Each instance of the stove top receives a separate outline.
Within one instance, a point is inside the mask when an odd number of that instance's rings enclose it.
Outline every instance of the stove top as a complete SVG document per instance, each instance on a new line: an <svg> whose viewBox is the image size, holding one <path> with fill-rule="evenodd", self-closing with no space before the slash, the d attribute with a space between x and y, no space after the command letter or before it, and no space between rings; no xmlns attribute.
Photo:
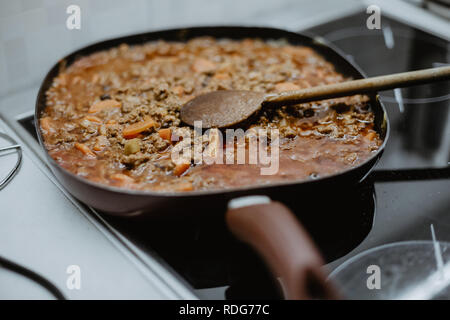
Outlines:
<svg viewBox="0 0 450 320"><path fill-rule="evenodd" d="M376 246L396 241L430 239L430 224L434 224L437 240L450 241L450 192L450 171L448 167L450 158L450 82L441 83L385 92L380 96L387 109L391 122L391 136L382 159L364 183L353 189L336 192L326 204L319 200L313 202L315 207L305 207L297 195L288 195L282 200L296 212L309 210L312 215L302 215L302 224L319 231L312 235L332 269L351 257L360 252ZM221 217L191 221L145 221L119 218L100 213L98 219L104 220L135 246L144 251L160 257L163 263L190 284L201 298L271 298L280 297L280 290L269 274L261 260L248 248L234 240L225 228ZM431 67L449 63L450 58L447 41L389 18L382 17L382 30L365 30L366 13L360 13L333 21L305 31L331 42L357 63L366 74L371 76ZM20 120L20 124L35 136L33 118L26 117ZM334 211L327 221L315 219L313 213L319 211Z"/></svg>

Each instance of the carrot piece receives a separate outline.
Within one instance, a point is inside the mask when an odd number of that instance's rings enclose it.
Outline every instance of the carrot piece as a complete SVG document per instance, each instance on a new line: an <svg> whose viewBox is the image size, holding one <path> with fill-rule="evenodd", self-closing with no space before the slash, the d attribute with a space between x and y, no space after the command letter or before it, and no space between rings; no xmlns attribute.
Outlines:
<svg viewBox="0 0 450 320"><path fill-rule="evenodd" d="M209 60L202 58L197 58L194 62L192 66L193 71L200 73L207 72L211 72L215 70L216 66L214 63Z"/></svg>
<svg viewBox="0 0 450 320"><path fill-rule="evenodd" d="M138 134L156 125L155 121L150 117L149 118L148 116L143 119L145 120L130 125L123 129L122 134L124 138L128 139L136 137Z"/></svg>
<svg viewBox="0 0 450 320"><path fill-rule="evenodd" d="M119 186L126 187L130 187L134 185L135 184L135 180L131 177L127 175L119 173L111 175L111 179L112 179L118 182Z"/></svg>
<svg viewBox="0 0 450 320"><path fill-rule="evenodd" d="M100 78L99 74L94 74L91 79L91 82L95 84L97 84Z"/></svg>
<svg viewBox="0 0 450 320"><path fill-rule="evenodd" d="M111 175L111 177L114 180L116 180L123 183L133 183L135 182L134 179L127 175L119 173L118 173Z"/></svg>
<svg viewBox="0 0 450 320"><path fill-rule="evenodd" d="M229 79L230 77L228 73L219 73L215 74L213 78L220 80L222 80Z"/></svg>
<svg viewBox="0 0 450 320"><path fill-rule="evenodd" d="M54 133L56 131L53 127L51 123L51 119L48 117L44 117L40 119L40 124L43 131L48 134L49 133Z"/></svg>
<svg viewBox="0 0 450 320"><path fill-rule="evenodd" d="M89 116L89 115L85 117L85 119L91 122L98 123L102 123L102 120L99 118L95 116Z"/></svg>
<svg viewBox="0 0 450 320"><path fill-rule="evenodd" d="M136 133L138 134L133 134L123 138L126 138L127 140L132 139L138 138L141 139L145 138L145 135L141 133Z"/></svg>
<svg viewBox="0 0 450 320"><path fill-rule="evenodd" d="M313 53L311 48L307 47L300 47L288 46L281 49L281 50L287 54L291 55L293 57L301 57L299 58L306 57L304 58L311 56L312 52Z"/></svg>
<svg viewBox="0 0 450 320"><path fill-rule="evenodd" d="M108 138L107 140L106 136L101 135L96 138L96 143L93 148L94 151L100 151L104 149L108 144Z"/></svg>
<svg viewBox="0 0 450 320"><path fill-rule="evenodd" d="M66 86L67 84L67 76L66 74L62 74L58 76L57 80L58 80L60 85L62 86Z"/></svg>
<svg viewBox="0 0 450 320"><path fill-rule="evenodd" d="M86 155L95 157L95 153L88 148L85 144L79 143L75 143L75 148L82 152L82 153Z"/></svg>
<svg viewBox="0 0 450 320"><path fill-rule="evenodd" d="M190 182L180 182L174 186L174 189L177 191L192 191L194 189L192 183Z"/></svg>
<svg viewBox="0 0 450 320"><path fill-rule="evenodd" d="M170 142L171 140L171 130L170 128L166 128L164 129L160 129L158 132L158 133L161 138Z"/></svg>
<svg viewBox="0 0 450 320"><path fill-rule="evenodd" d="M172 88L172 90L175 94L180 95L184 93L184 87L182 86L176 86Z"/></svg>
<svg viewBox="0 0 450 320"><path fill-rule="evenodd" d="M91 106L88 111L90 113L96 113L106 109L113 108L120 108L122 104L121 103L121 102L111 99L106 99L108 100L103 100L96 103Z"/></svg>
<svg viewBox="0 0 450 320"><path fill-rule="evenodd" d="M107 127L105 128L113 128L119 125L117 123L115 120L109 120L110 121L107 121L105 126Z"/></svg>
<svg viewBox="0 0 450 320"><path fill-rule="evenodd" d="M190 164L188 163L181 163L176 165L173 171L174 175L179 176L180 176L184 173L190 168Z"/></svg>
<svg viewBox="0 0 450 320"><path fill-rule="evenodd" d="M297 85L291 82L283 82L275 85L275 90L279 92L295 90L300 90L301 88Z"/></svg>
<svg viewBox="0 0 450 320"><path fill-rule="evenodd" d="M372 131L373 132L369 132L366 136L365 134L365 138L371 141L375 139L376 137L376 133Z"/></svg>
<svg viewBox="0 0 450 320"><path fill-rule="evenodd" d="M73 85L75 85L79 83L80 82L82 78L80 76L76 76L72 78L71 83Z"/></svg>

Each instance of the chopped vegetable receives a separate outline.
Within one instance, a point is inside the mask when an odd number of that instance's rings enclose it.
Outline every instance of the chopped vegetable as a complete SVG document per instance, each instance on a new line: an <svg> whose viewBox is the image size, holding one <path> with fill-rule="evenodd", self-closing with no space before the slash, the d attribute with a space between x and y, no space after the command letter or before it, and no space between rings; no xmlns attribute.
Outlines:
<svg viewBox="0 0 450 320"><path fill-rule="evenodd" d="M176 165L173 171L174 175L179 176L180 176L184 173L190 168L190 164L188 163L181 163Z"/></svg>
<svg viewBox="0 0 450 320"><path fill-rule="evenodd" d="M118 182L120 186L127 187L135 183L135 180L129 176L121 173L117 173L112 175L111 174L111 179L116 181Z"/></svg>
<svg viewBox="0 0 450 320"><path fill-rule="evenodd" d="M42 130L44 130L46 134L53 133L56 131L53 127L51 123L51 119L48 117L44 117L40 119L40 123Z"/></svg>
<svg viewBox="0 0 450 320"><path fill-rule="evenodd" d="M377 136L376 132L373 131L369 132L366 136L365 134L365 138L371 141L375 139Z"/></svg>
<svg viewBox="0 0 450 320"><path fill-rule="evenodd" d="M171 140L171 129L169 128L163 128L165 129L160 129L158 132L158 133L161 138L170 142Z"/></svg>
<svg viewBox="0 0 450 320"><path fill-rule="evenodd" d="M300 90L301 88L301 87L291 82L283 82L275 85L275 90L278 92L289 91L296 90Z"/></svg>
<svg viewBox="0 0 450 320"><path fill-rule="evenodd" d="M197 58L194 62L192 68L195 72L200 73L206 73L214 71L216 69L216 65L212 62L209 60L202 58Z"/></svg>
<svg viewBox="0 0 450 320"><path fill-rule="evenodd" d="M73 85L75 85L79 83L82 79L80 76L76 76L72 78L71 83Z"/></svg>
<svg viewBox="0 0 450 320"><path fill-rule="evenodd" d="M156 125L155 121L151 118L147 116L148 117L145 117L143 121L132 124L123 129L123 130L122 134L124 138L129 139L134 138L140 133L146 130L155 126Z"/></svg>
<svg viewBox="0 0 450 320"><path fill-rule="evenodd" d="M293 56L294 57L306 58L309 56L314 54L314 52L311 48L307 47L297 47L290 46L282 48L282 51L289 55Z"/></svg>
<svg viewBox="0 0 450 320"><path fill-rule="evenodd" d="M93 148L94 151L100 151L104 149L108 144L108 140L106 136L102 135L101 135L96 138L96 143Z"/></svg>
<svg viewBox="0 0 450 320"><path fill-rule="evenodd" d="M95 116L89 116L89 115L85 117L85 119L91 122L96 123L100 123L98 124L102 123L102 120L99 118Z"/></svg>
<svg viewBox="0 0 450 320"><path fill-rule="evenodd" d="M67 75L65 74L60 74L57 79L58 79L59 83L59 85L64 86L68 85L67 84Z"/></svg>
<svg viewBox="0 0 450 320"><path fill-rule="evenodd" d="M107 120L105 127L108 128L114 128L118 126L117 122L114 120L109 120L108 122Z"/></svg>
<svg viewBox="0 0 450 320"><path fill-rule="evenodd" d="M95 157L95 153L88 148L85 144L79 143L75 143L75 148L82 152L84 154L90 156Z"/></svg>
<svg viewBox="0 0 450 320"><path fill-rule="evenodd" d="M98 75L97 73L93 75L91 81L92 83L97 84L100 78L99 73Z"/></svg>
<svg viewBox="0 0 450 320"><path fill-rule="evenodd" d="M125 155L128 155L136 153L140 151L141 146L140 139L135 138L126 142L124 146L124 151Z"/></svg>
<svg viewBox="0 0 450 320"><path fill-rule="evenodd" d="M214 75L214 78L217 79L221 80L225 80L230 78L229 74L227 73L221 72L223 73L218 73Z"/></svg>
<svg viewBox="0 0 450 320"><path fill-rule="evenodd" d="M174 185L174 190L177 191L192 191L194 188L192 183L190 182L179 182L178 184Z"/></svg>
<svg viewBox="0 0 450 320"><path fill-rule="evenodd" d="M172 88L172 90L175 94L180 95L184 93L184 87L182 86L176 86Z"/></svg>
<svg viewBox="0 0 450 320"><path fill-rule="evenodd" d="M121 102L111 99L106 99L108 100L103 100L96 103L91 106L88 111L90 113L96 113L106 109L115 108L120 108L122 104L121 103Z"/></svg>

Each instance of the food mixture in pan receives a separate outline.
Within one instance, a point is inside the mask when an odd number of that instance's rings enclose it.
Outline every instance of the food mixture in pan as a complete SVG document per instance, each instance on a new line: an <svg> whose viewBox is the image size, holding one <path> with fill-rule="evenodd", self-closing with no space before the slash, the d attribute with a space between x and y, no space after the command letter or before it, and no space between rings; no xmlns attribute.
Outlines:
<svg viewBox="0 0 450 320"><path fill-rule="evenodd" d="M374 116L368 105L369 97L361 95L275 108L265 108L242 128L245 132L244 140L231 141L231 148L236 148L239 143L248 149L249 138L260 129L267 130L266 141L268 155L273 147L271 130L279 129L279 160L276 174L262 175L260 169L268 163L228 164L197 162L192 152L192 158L175 161L171 155L179 143L186 143L186 136L193 135L194 129L180 122L179 111L182 105L197 95L216 90L251 90L271 93L310 87L349 80L336 72L334 66L308 47L290 45L284 41L264 41L256 39L232 40L203 37L184 42L159 41L133 46L125 45L80 58L62 70L46 93L47 105L39 121L46 147L51 156L62 167L79 176L102 184L131 189L162 191L183 191L219 189L269 184L286 181L315 179L353 167L369 158L382 145L382 140L374 129ZM217 152L218 148L230 147L230 142L221 144L210 138L216 136L213 129L203 135L201 149Z"/></svg>

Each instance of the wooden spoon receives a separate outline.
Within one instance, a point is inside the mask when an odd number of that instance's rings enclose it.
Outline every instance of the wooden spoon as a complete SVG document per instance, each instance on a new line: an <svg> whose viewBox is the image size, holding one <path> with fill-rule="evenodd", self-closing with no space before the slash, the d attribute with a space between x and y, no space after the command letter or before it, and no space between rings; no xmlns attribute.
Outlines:
<svg viewBox="0 0 450 320"><path fill-rule="evenodd" d="M369 93L385 90L450 79L450 66L394 74L356 80L293 91L288 91L277 94L268 94L260 92L232 90L215 91L198 96L183 105L180 112L181 120L187 124L193 126L195 121L202 121L202 128L221 128L234 126L244 121L261 109L262 106L271 105L279 106L296 104L332 98Z"/></svg>

